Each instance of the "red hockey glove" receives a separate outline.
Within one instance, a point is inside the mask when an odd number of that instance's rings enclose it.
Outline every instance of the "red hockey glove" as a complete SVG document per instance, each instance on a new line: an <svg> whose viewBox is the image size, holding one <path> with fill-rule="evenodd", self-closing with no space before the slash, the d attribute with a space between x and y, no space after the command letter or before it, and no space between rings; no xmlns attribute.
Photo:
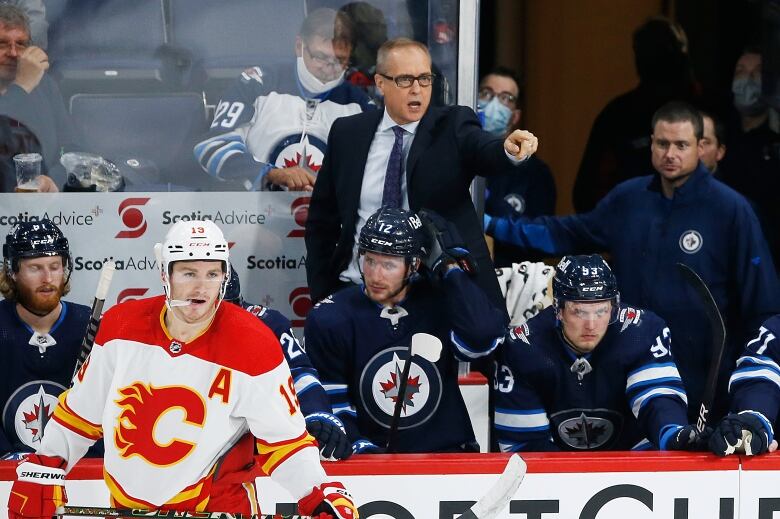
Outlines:
<svg viewBox="0 0 780 519"><path fill-rule="evenodd" d="M27 519L32 518L49 519L56 514L56 508L68 503L64 487L65 473L64 468L65 462L62 458L31 454L22 460L17 467L17 478L12 486L8 504L8 519Z"/></svg>
<svg viewBox="0 0 780 519"><path fill-rule="evenodd" d="M310 515L317 519L359 519L359 514L350 494L345 489L341 483L335 482L329 482L313 488L312 493L298 501L299 514L304 515Z"/></svg>

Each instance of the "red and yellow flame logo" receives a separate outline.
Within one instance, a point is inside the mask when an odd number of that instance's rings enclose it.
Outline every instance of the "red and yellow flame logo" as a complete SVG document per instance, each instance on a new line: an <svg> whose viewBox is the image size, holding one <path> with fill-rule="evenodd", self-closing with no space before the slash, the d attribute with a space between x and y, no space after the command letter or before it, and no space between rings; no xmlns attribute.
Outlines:
<svg viewBox="0 0 780 519"><path fill-rule="evenodd" d="M192 389L181 386L158 386L137 382L119 390L120 398L114 401L121 409L114 431L114 441L120 455L124 458L139 456L149 463L159 466L168 466L179 462L188 456L195 447L195 443L178 438L172 438L164 444L157 439L168 431L157 430L161 420L168 412L175 410L183 410L184 416L181 423L195 427L202 428L205 422L206 406L202 397Z"/></svg>

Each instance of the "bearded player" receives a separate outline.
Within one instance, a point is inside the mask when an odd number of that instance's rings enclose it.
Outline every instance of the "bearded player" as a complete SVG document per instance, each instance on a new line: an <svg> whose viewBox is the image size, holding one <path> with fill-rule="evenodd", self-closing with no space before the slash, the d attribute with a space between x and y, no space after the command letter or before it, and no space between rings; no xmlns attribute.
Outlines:
<svg viewBox="0 0 780 519"><path fill-rule="evenodd" d="M3 264L0 270L0 291L5 299L0 302L0 335L2 339L3 361L0 371L3 382L0 386L0 401L3 411L0 433L0 455L7 459L18 458L19 453L33 452L40 445L44 431L57 403L57 398L69 385L90 312L88 307L62 300L63 296L68 293L72 262L68 241L58 227L48 219L19 223L7 234L3 248Z"/></svg>

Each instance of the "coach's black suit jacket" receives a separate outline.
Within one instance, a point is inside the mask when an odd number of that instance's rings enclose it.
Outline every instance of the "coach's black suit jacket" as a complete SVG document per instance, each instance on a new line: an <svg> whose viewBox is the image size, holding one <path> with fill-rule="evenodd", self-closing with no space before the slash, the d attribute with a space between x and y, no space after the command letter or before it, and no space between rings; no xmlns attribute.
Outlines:
<svg viewBox="0 0 780 519"><path fill-rule="evenodd" d="M505 307L483 235L482 224L478 219L468 190L475 174L488 175L505 167L509 160L503 150L503 140L482 130L472 109L459 106L430 107L418 126L407 160L406 177L410 209L416 212L424 207L432 209L455 224L479 266L478 283L501 309ZM322 166L318 174L309 208L305 237L307 252L307 276L313 302L318 301L333 292L339 285L338 276L347 266L351 258L362 182L367 156L377 128L383 117L383 111L377 110L338 119L332 125Z"/></svg>

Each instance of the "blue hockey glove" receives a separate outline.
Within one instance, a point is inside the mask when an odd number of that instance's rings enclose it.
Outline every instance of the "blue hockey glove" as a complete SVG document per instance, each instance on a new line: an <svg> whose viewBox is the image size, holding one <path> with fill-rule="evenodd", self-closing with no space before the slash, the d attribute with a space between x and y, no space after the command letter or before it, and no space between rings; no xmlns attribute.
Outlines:
<svg viewBox="0 0 780 519"><path fill-rule="evenodd" d="M768 451L773 440L773 432L772 427L768 420L760 413L752 411L743 411L739 413L731 413L724 417L715 429L709 440L709 447L712 452L720 456L743 452L748 455L758 455Z"/></svg>
<svg viewBox="0 0 780 519"><path fill-rule="evenodd" d="M448 264L454 263L468 274L473 276L477 274L477 265L466 246L464 241L455 225L432 210L422 209L418 214L428 237L426 247L428 254L422 261L430 271L439 275L443 275Z"/></svg>
<svg viewBox="0 0 780 519"><path fill-rule="evenodd" d="M352 444L352 449L353 453L358 454L383 454L387 451L385 449L376 445L370 441L365 439L360 439Z"/></svg>
<svg viewBox="0 0 780 519"><path fill-rule="evenodd" d="M317 412L309 415L305 418L307 431L316 439L319 445L321 456L324 460L333 461L349 458L353 452L343 424L340 419L330 413L322 412Z"/></svg>
<svg viewBox="0 0 780 519"><path fill-rule="evenodd" d="M712 432L712 428L705 428L704 432L700 433L694 425L687 425L683 426L669 426L662 431L660 445L661 450L672 450L695 451L706 450L707 444L707 439Z"/></svg>

